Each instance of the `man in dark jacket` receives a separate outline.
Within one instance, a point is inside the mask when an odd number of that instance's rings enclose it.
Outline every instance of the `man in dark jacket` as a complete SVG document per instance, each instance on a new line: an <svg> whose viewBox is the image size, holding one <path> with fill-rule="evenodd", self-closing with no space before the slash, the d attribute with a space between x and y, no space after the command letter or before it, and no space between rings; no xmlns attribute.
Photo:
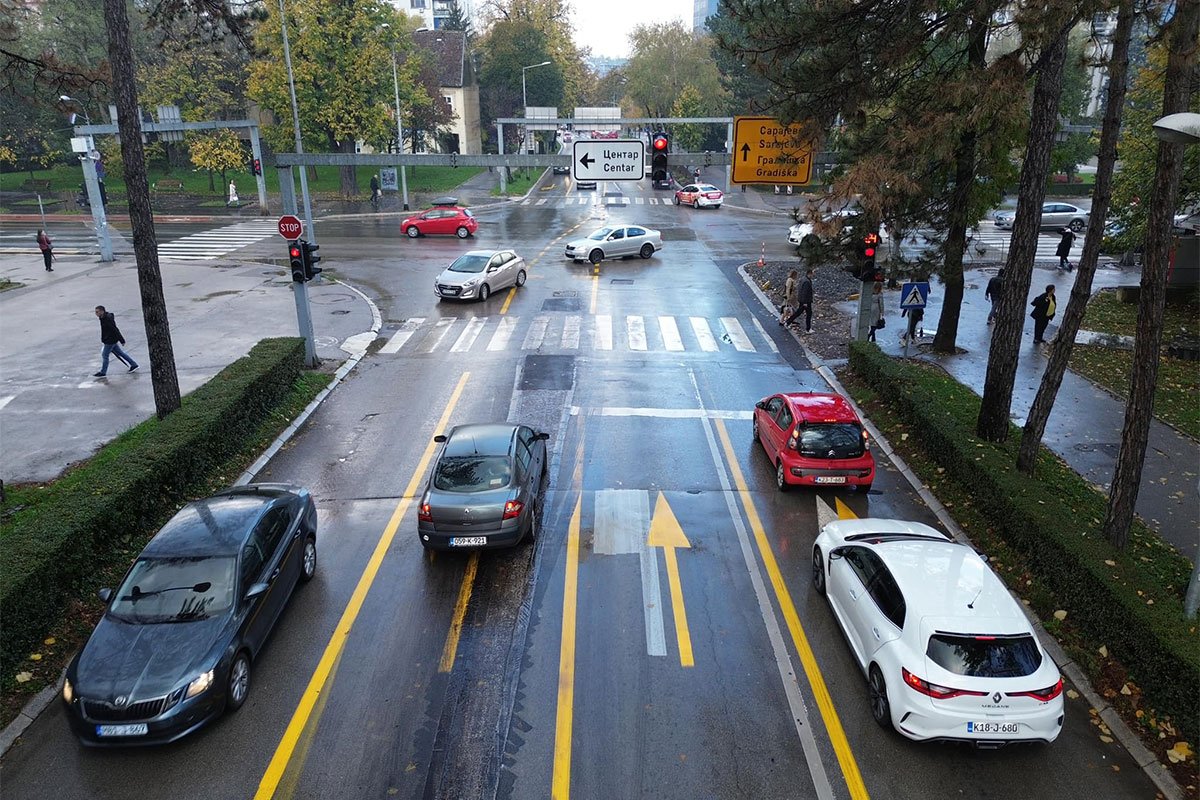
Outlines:
<svg viewBox="0 0 1200 800"><path fill-rule="evenodd" d="M812 308L814 293L812 279L813 271L810 267L806 272L804 279L800 282L797 292L797 306L785 324L789 325L796 321L801 313L805 313L805 325L804 334L811 334Z"/></svg>
<svg viewBox="0 0 1200 800"><path fill-rule="evenodd" d="M1068 257L1076 235L1067 227L1063 227L1060 231L1061 238L1056 250L1056 254L1059 258L1059 264L1058 269L1069 271L1073 270L1073 266L1069 263Z"/></svg>
<svg viewBox="0 0 1200 800"><path fill-rule="evenodd" d="M105 377L108 369L110 354L114 354L123 363L127 364L131 373L140 368L136 361L121 347L125 341L115 322L115 317L113 313L107 312L104 306L98 304L95 308L95 313L100 322L102 348L102 365L99 372L94 373L94 377Z"/></svg>
<svg viewBox="0 0 1200 800"><path fill-rule="evenodd" d="M989 280L985 292L985 298L990 302L991 306L987 319L987 324L992 324L995 319L997 307L1004 284L1004 270L1002 267L995 276Z"/></svg>
<svg viewBox="0 0 1200 800"><path fill-rule="evenodd" d="M1056 314L1055 285L1047 285L1045 292L1030 302L1033 309L1030 316L1035 320L1034 333L1034 343L1044 343L1044 334L1049 322Z"/></svg>

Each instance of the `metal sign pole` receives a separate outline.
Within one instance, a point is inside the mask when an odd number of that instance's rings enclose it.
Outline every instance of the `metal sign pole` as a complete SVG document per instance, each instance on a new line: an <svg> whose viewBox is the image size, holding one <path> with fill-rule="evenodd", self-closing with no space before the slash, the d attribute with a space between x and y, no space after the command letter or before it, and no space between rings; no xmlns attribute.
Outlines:
<svg viewBox="0 0 1200 800"><path fill-rule="evenodd" d="M503 157L504 154L503 123L497 122L498 154ZM507 194L506 170L502 164L500 167L500 193L502 196Z"/></svg>
<svg viewBox="0 0 1200 800"><path fill-rule="evenodd" d="M96 231L100 252L100 258L102 262L110 262L114 261L111 237L107 224L106 213L100 192L98 178L94 160L90 157L90 153L82 153L80 159L84 174L86 191L88 196Z"/></svg>
<svg viewBox="0 0 1200 800"><path fill-rule="evenodd" d="M249 130L252 150L252 157L255 163L259 164L260 168L255 178L258 195L259 213L261 217L269 215L265 177L265 170L262 163L261 145L258 128L252 126Z"/></svg>
<svg viewBox="0 0 1200 800"><path fill-rule="evenodd" d="M305 340L305 364L310 368L316 368L320 363L315 350L315 337L306 283L293 281L294 301L295 301L299 335ZM279 167L279 181L281 193L281 201L284 214L297 215L297 206L293 176L291 167Z"/></svg>

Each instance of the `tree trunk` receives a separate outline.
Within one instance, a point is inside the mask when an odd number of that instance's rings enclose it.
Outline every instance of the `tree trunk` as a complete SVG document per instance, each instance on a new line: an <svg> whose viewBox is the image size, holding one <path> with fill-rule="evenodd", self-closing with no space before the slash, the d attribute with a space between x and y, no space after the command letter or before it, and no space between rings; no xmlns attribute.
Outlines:
<svg viewBox="0 0 1200 800"><path fill-rule="evenodd" d="M1069 27L1065 25L1039 58L1038 75L1033 96L1029 133L1019 183L1018 201L1009 255L1005 268L1005 288L1002 294L992 335L981 406L976 431L978 436L986 441L1003 442L1009 433L1011 401L1026 313L1026 299L1029 292L1051 152L1058 123L1058 111L1067 46Z"/></svg>
<svg viewBox="0 0 1200 800"><path fill-rule="evenodd" d="M355 165L346 165L339 168L340 173L341 193L345 198L352 198L358 196L358 190L356 170ZM338 151L342 153L355 154L355 142L351 137L338 143Z"/></svg>
<svg viewBox="0 0 1200 800"><path fill-rule="evenodd" d="M209 169L207 170L209 182L209 191L214 193L216 192L214 180L214 175L213 170Z"/></svg>
<svg viewBox="0 0 1200 800"><path fill-rule="evenodd" d="M1105 221L1112 196L1112 180L1128 79L1129 48L1133 18L1133 0L1120 0L1117 22L1112 39L1112 49L1108 69L1108 87L1100 141L1092 207L1075 283L1036 395L1022 433L1017 462L1018 470L1032 475L1045 428L1072 352L1075 337L1082 323L1090 297Z"/></svg>
<svg viewBox="0 0 1200 800"><path fill-rule="evenodd" d="M104 13L112 75L112 87L117 108L124 173L153 389L157 416L161 419L179 408L181 401L159 264L142 140L127 9L124 0L104 0Z"/></svg>
<svg viewBox="0 0 1200 800"><path fill-rule="evenodd" d="M1154 393L1159 366L1168 261L1171 246L1173 219L1181 178L1184 145L1159 140L1157 150L1154 191L1150 200L1132 372L1121 441L1117 456L1104 525L1105 536L1117 547L1126 547L1135 508L1153 411ZM1175 15L1167 24L1168 60L1165 74L1162 111L1163 116L1187 111L1196 70L1197 39L1200 34L1200 0L1179 0Z"/></svg>

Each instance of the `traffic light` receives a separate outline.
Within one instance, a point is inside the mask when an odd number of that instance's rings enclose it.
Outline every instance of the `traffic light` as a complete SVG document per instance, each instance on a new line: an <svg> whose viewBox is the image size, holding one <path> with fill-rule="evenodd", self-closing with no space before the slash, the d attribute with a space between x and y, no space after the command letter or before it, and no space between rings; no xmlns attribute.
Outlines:
<svg viewBox="0 0 1200 800"><path fill-rule="evenodd" d="M305 282L304 251L299 240L290 240L288 244L289 262L293 281L300 283Z"/></svg>
<svg viewBox="0 0 1200 800"><path fill-rule="evenodd" d="M863 235L860 246L860 279L865 282L871 282L881 278L876 272L876 253L880 239L877 232L872 231Z"/></svg>
<svg viewBox="0 0 1200 800"><path fill-rule="evenodd" d="M255 157L252 161L252 169L253 175L258 176L262 175L261 159Z"/></svg>
<svg viewBox="0 0 1200 800"><path fill-rule="evenodd" d="M652 148L651 167L652 181L656 186L661 182L668 182L668 169L667 154L669 150L669 140L665 132L658 132L651 139Z"/></svg>
<svg viewBox="0 0 1200 800"><path fill-rule="evenodd" d="M314 279L323 270L315 265L322 259L316 252L320 246L302 239L299 241L303 256L303 262L304 276L306 281Z"/></svg>

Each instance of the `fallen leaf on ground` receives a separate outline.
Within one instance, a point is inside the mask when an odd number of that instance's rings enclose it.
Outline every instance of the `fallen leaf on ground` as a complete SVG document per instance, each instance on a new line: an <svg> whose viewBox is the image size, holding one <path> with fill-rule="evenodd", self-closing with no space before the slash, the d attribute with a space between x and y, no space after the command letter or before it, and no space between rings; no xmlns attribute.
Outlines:
<svg viewBox="0 0 1200 800"><path fill-rule="evenodd" d="M24 671L17 674L16 677L17 682L21 683L28 682L32 677L32 672Z"/></svg>
<svg viewBox="0 0 1200 800"><path fill-rule="evenodd" d="M1108 658L1108 653L1106 645L1101 645L1098 649L1098 653L1103 657Z"/></svg>
<svg viewBox="0 0 1200 800"><path fill-rule="evenodd" d="M1110 559L1105 559L1104 563L1109 566L1116 566L1116 562Z"/></svg>
<svg viewBox="0 0 1200 800"><path fill-rule="evenodd" d="M1167 750L1167 755L1171 763L1180 763L1186 760L1192 753L1191 749L1187 742L1181 741L1175 743L1174 747Z"/></svg>
<svg viewBox="0 0 1200 800"><path fill-rule="evenodd" d="M1067 616L1068 611L1064 610L1056 610L1053 615L1056 619L1060 621L1064 620Z"/></svg>
<svg viewBox="0 0 1200 800"><path fill-rule="evenodd" d="M1127 696L1133 694L1127 683L1121 687L1120 693Z"/></svg>
<svg viewBox="0 0 1200 800"><path fill-rule="evenodd" d="M1103 735L1099 736L1101 742L1107 743L1111 743L1115 740L1108 736Z"/></svg>
<svg viewBox="0 0 1200 800"><path fill-rule="evenodd" d="M36 662L42 660L42 655L39 653L34 653L29 656L29 659Z"/></svg>
<svg viewBox="0 0 1200 800"><path fill-rule="evenodd" d="M1069 699L1077 699L1080 697L1079 693L1072 689L1068 689L1066 693Z"/></svg>
<svg viewBox="0 0 1200 800"><path fill-rule="evenodd" d="M44 640L44 644L47 645L54 645L56 641L54 637L51 637Z"/></svg>

